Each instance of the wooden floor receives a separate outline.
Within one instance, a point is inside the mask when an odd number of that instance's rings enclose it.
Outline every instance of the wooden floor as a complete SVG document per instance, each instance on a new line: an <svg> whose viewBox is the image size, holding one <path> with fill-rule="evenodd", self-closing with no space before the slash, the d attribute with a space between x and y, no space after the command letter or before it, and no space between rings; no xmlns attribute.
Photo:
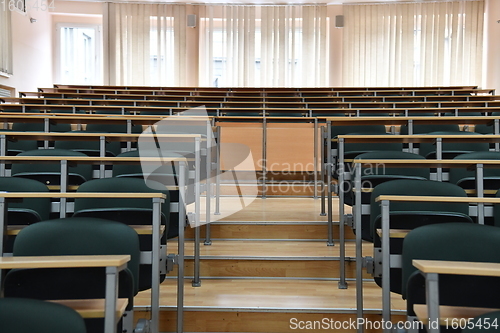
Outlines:
<svg viewBox="0 0 500 333"><path fill-rule="evenodd" d="M290 320L299 316L305 320L319 320L332 317L336 320L355 320L355 261L348 261L347 266L348 289L338 289L339 265L339 246L326 246L327 218L320 215L320 200L311 198L269 198L265 199L258 198L245 208L212 224L212 246L201 245L201 269L202 287L192 287L194 241L188 240L186 244L185 315L185 332L292 332ZM173 271L161 286L161 315L160 332L175 331L176 291L176 271ZM381 307L381 289L365 274L364 287L364 306L367 318L380 321ZM150 293L146 291L141 293L135 298L136 317L148 317ZM400 295L393 295L392 302L393 315L402 320L405 313L405 304ZM347 242L346 255L353 259L355 255L352 232L346 227ZM175 241L168 244L168 253L175 253L178 247ZM371 244L364 244L364 255L371 255ZM334 230L334 239L338 238L338 224ZM192 231L188 229L186 238L192 237ZM339 221L336 212L333 221ZM334 212L338 211L335 200Z"/></svg>

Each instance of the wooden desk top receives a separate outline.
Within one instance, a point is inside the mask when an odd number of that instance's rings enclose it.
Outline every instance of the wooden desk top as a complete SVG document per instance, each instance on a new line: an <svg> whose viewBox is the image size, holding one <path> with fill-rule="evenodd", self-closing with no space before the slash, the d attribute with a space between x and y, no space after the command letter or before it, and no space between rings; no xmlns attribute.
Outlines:
<svg viewBox="0 0 500 333"><path fill-rule="evenodd" d="M61 304L71 308L78 312L82 317L86 319L91 318L104 318L105 314L105 299L76 299L72 300L46 300L49 302ZM116 306L116 318L121 318L126 309L128 303L128 299L118 298Z"/></svg>
<svg viewBox="0 0 500 333"><path fill-rule="evenodd" d="M96 140L100 140L101 137L105 137L107 141L136 141L140 138L143 139L148 138L169 139L192 139L199 138L202 140L206 140L199 134L158 134L154 135L141 133L104 133L82 132L24 132L4 131L0 130L0 136L4 135L9 138L32 140L52 140L50 141L59 140L81 141Z"/></svg>
<svg viewBox="0 0 500 333"><path fill-rule="evenodd" d="M410 121L416 124L434 124L437 122L441 123L442 122L449 124L489 124L493 125L495 119L500 119L500 116L485 116L477 114L478 116L415 116L408 117L404 116L381 116L345 117L328 117L324 119L327 121L332 121L332 126L355 125L373 125L377 124L390 125L406 125Z"/></svg>
<svg viewBox="0 0 500 333"><path fill-rule="evenodd" d="M22 198L60 198L149 198L151 199L156 198L160 198L165 199L166 195L162 193L158 192L149 192L145 193L137 192L73 192L69 193L51 192L0 192L0 197L6 198L17 199Z"/></svg>
<svg viewBox="0 0 500 333"><path fill-rule="evenodd" d="M467 307L451 306L439 306L440 320L439 318L440 325L448 325L450 328L454 322L459 327L466 327L465 322L456 320L468 320L487 313L495 311L499 311L500 309L486 308ZM427 324L429 320L427 304L415 304L413 308L418 318L423 324Z"/></svg>
<svg viewBox="0 0 500 333"><path fill-rule="evenodd" d="M414 167L417 165L419 165L431 168L442 167L442 168L459 167L473 167L478 164L482 164L486 166L500 166L500 160L468 160L452 159L442 160L420 159L354 159L349 161L355 164L360 164L368 166L381 165L391 165L399 167Z"/></svg>
<svg viewBox="0 0 500 333"><path fill-rule="evenodd" d="M436 139L440 138L444 140L451 140L461 142L477 142L481 141L486 142L500 142L500 135L447 135L425 134L401 135L382 134L380 135L340 135L333 139L332 142L338 142L340 138L343 138L345 143L387 143L391 142L412 143L434 143Z"/></svg>
<svg viewBox="0 0 500 333"><path fill-rule="evenodd" d="M152 225L130 225L130 227L134 229L139 235L152 235L153 233L153 229ZM10 236L14 236L18 235L21 230L27 227L27 225L7 225L7 230L6 235ZM165 230L166 229L164 225L160 225L160 234L163 234Z"/></svg>
<svg viewBox="0 0 500 333"><path fill-rule="evenodd" d="M119 267L130 261L130 255L83 255L81 256L26 256L4 257L0 257L0 269L32 268L62 268L85 267Z"/></svg>
<svg viewBox="0 0 500 333"><path fill-rule="evenodd" d="M493 276L500 277L500 263L476 262L450 261L430 260L412 260L413 266L414 266L424 273L452 274L461 275L488 276Z"/></svg>
<svg viewBox="0 0 500 333"><path fill-rule="evenodd" d="M469 203L479 203L500 204L500 198L492 197L458 197L436 196L414 196L392 195L382 195L374 199L376 202L387 201L410 202L446 202Z"/></svg>
<svg viewBox="0 0 500 333"><path fill-rule="evenodd" d="M155 163L171 162L194 161L194 158L172 157L162 157L164 158L156 157L104 157L82 156L0 156L0 161L7 163L35 162L40 163L46 162L51 163L66 161L78 164L106 165L123 164Z"/></svg>

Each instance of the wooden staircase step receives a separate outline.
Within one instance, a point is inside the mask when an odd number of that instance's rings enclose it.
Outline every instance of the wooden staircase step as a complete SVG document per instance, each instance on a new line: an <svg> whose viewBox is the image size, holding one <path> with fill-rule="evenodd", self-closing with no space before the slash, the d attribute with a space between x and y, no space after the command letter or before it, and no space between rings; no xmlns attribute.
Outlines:
<svg viewBox="0 0 500 333"><path fill-rule="evenodd" d="M231 280L207 279L202 281L201 287L192 287L190 279L185 281L185 318L184 323L186 332L294 332L294 317L298 321L332 320L336 321L355 320L355 283L351 282L348 289L338 289L336 281L302 280L273 280L261 279L249 280L241 279ZM176 279L167 279L161 286L161 294L160 332L175 332L176 298ZM372 282L365 282L364 287L364 300L366 311L366 318L372 321L381 321L381 289ZM149 291L143 291L134 300L136 318L148 317ZM392 295L393 321L404 320L405 304L400 295ZM355 332L355 330L344 329L340 332ZM366 332L381 332L378 330L366 330Z"/></svg>
<svg viewBox="0 0 500 333"><path fill-rule="evenodd" d="M310 241L225 241L214 241L210 246L200 245L200 276L205 277L243 277L256 278L260 277L281 278L306 278L335 279L339 277L338 273L340 268L339 253L339 246L327 246L326 242ZM185 276L194 276L194 242L187 242L185 248ZM346 260L346 278L355 278L355 261ZM354 259L355 253L355 242L346 242L346 255ZM365 255L372 255L372 245L367 243L363 245ZM167 253L176 252L178 245L174 242L170 242ZM176 277L177 272L176 267L168 276ZM364 278L371 279L370 274L364 273Z"/></svg>
<svg viewBox="0 0 500 333"><path fill-rule="evenodd" d="M320 240L327 240L328 227L326 222L303 222L305 223L269 222L215 222L210 224L211 234L212 240L223 239L262 239L260 240L270 239ZM354 239L355 236L350 227L345 227L345 233L346 239ZM339 238L339 226L337 222L333 227L333 232L334 238ZM194 229L188 227L185 238L194 238ZM205 226L202 226L200 230L203 239L206 233Z"/></svg>

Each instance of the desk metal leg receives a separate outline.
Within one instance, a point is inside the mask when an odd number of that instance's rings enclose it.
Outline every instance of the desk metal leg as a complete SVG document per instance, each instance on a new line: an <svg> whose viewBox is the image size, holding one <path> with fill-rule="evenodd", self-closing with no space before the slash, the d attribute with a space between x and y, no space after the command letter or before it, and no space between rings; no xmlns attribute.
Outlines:
<svg viewBox="0 0 500 333"><path fill-rule="evenodd" d="M361 164L357 163L355 171L355 181L354 185L355 191L355 199L354 214L356 233L356 296L357 316L358 320L363 317L363 271L362 273L363 266L362 259L363 261L362 248L362 239L361 235L362 225L361 219L362 219L361 184ZM363 333L364 329L363 325L359 325L357 329L358 333Z"/></svg>
<svg viewBox="0 0 500 333"><path fill-rule="evenodd" d="M179 203L178 207L179 215L179 222L178 251L177 264L178 268L177 291L177 333L183 333L184 301L184 247L185 237L184 232L186 212L185 203L186 196L185 189L185 181L187 162L181 162L179 170L179 179L178 183L179 189Z"/></svg>
<svg viewBox="0 0 500 333"><path fill-rule="evenodd" d="M321 174L320 176L321 180L320 184L321 188L321 211L320 216L326 216L326 212L325 191L325 160L326 156L325 151L326 144L325 140L327 139L326 134L325 127L322 126L320 131L321 133L321 157L320 170Z"/></svg>
<svg viewBox="0 0 500 333"><path fill-rule="evenodd" d="M7 154L7 140L5 135L1 135L0 138L0 153L2 156L6 156ZM4 160L3 160L1 161L0 162L0 177L5 177L6 171L6 164Z"/></svg>
<svg viewBox="0 0 500 333"><path fill-rule="evenodd" d="M208 121L207 126L206 163L206 216L205 221L206 235L204 245L211 245L211 228L210 224L211 218L210 219L211 209L211 193L212 193L211 189L212 183L211 184L212 174L212 148L213 150L212 144L213 138L212 134L211 123Z"/></svg>
<svg viewBox="0 0 500 333"><path fill-rule="evenodd" d="M389 322L391 318L390 284L390 232L389 201L385 200L381 202L382 226L382 240L381 238L382 251L382 317L384 321ZM390 330L384 328L384 333L390 333Z"/></svg>
<svg viewBox="0 0 500 333"><path fill-rule="evenodd" d="M484 168L483 164L478 163L476 166L476 185L477 197L484 197ZM480 224L484 224L485 213L484 210L485 204L483 203L478 203L477 206L477 223Z"/></svg>
<svg viewBox="0 0 500 333"><path fill-rule="evenodd" d="M428 333L439 333L439 316L440 318L439 309L439 281L438 274L434 273L427 273L426 276L426 299L428 310L429 321L428 328Z"/></svg>
<svg viewBox="0 0 500 333"><path fill-rule="evenodd" d="M339 289L347 289L347 285L345 273L345 233L344 204L345 200L344 195L344 184L345 180L344 163L344 140L340 139L338 143L338 156L339 164L338 168L339 172L338 182L339 212L339 225L340 255L340 274ZM329 203L329 211L330 221L332 218L332 205L333 204ZM330 197L331 199L331 191L329 191ZM333 162L329 164L333 166Z"/></svg>
<svg viewBox="0 0 500 333"><path fill-rule="evenodd" d="M216 190L215 197L215 210L214 214L216 215L220 215L220 176L221 172L220 159L221 153L220 149L221 141L221 129L219 125L217 128L217 135L216 156L216 187L215 192Z"/></svg>
<svg viewBox="0 0 500 333"><path fill-rule="evenodd" d="M61 164L60 187L60 191L61 193L65 193L67 192L68 184L68 161L66 160L61 160ZM64 218L66 217L67 207L67 198L60 198L60 208L59 206L60 214L60 218Z"/></svg>
<svg viewBox="0 0 500 333"><path fill-rule="evenodd" d="M106 267L106 277L105 314L104 323L105 333L115 333L117 324L116 312L116 308L118 293L118 275L119 269L116 267Z"/></svg>
<svg viewBox="0 0 500 333"><path fill-rule="evenodd" d="M441 160L442 158L442 138L437 138L436 141L436 159ZM443 174L442 167L438 167L437 170L437 181L443 181Z"/></svg>
<svg viewBox="0 0 500 333"><path fill-rule="evenodd" d="M314 184L314 199L318 199L318 175L317 166L318 160L317 162L318 155L318 151L317 153L318 147L318 120L316 117L314 120L314 127L313 136L314 140L313 149L313 154Z"/></svg>
<svg viewBox="0 0 500 333"><path fill-rule="evenodd" d="M160 286L160 255L161 243L160 245L161 235L160 231L161 227L161 206L163 199L157 198L153 198L153 218L152 225L153 229L152 236L152 275L151 298L151 329L153 333L159 332L159 308Z"/></svg>
<svg viewBox="0 0 500 333"><path fill-rule="evenodd" d="M263 135L262 139L263 143L262 148L262 164L261 162L262 168L262 199L265 199L267 196L267 188L266 184L267 180L267 124L266 119L267 118L263 117Z"/></svg>
<svg viewBox="0 0 500 333"><path fill-rule="evenodd" d="M200 241L201 243L200 234L200 206L201 186L200 171L201 173L200 152L201 146L200 142L200 138L196 138L195 143L195 211L194 222L195 232L194 257L195 261L194 274L194 278L192 282L193 287L198 287L201 285L200 276Z"/></svg>

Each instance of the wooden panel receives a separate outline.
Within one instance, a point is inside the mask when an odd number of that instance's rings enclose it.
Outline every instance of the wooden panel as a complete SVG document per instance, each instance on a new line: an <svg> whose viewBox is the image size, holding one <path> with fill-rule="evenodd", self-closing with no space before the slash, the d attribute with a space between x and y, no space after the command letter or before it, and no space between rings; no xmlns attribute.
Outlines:
<svg viewBox="0 0 500 333"><path fill-rule="evenodd" d="M262 170L262 166L261 162L262 156L262 123L225 123L221 125L221 143L239 143L247 145L250 149L254 160L254 166L255 170ZM221 147L221 161L224 162L224 154L230 154L230 152ZM222 164L222 168L224 171L224 165Z"/></svg>
<svg viewBox="0 0 500 333"><path fill-rule="evenodd" d="M281 124L269 124L267 130L267 167L268 171L300 172L305 171L314 171L314 137L313 124L307 123L303 124L299 123L283 123Z"/></svg>

